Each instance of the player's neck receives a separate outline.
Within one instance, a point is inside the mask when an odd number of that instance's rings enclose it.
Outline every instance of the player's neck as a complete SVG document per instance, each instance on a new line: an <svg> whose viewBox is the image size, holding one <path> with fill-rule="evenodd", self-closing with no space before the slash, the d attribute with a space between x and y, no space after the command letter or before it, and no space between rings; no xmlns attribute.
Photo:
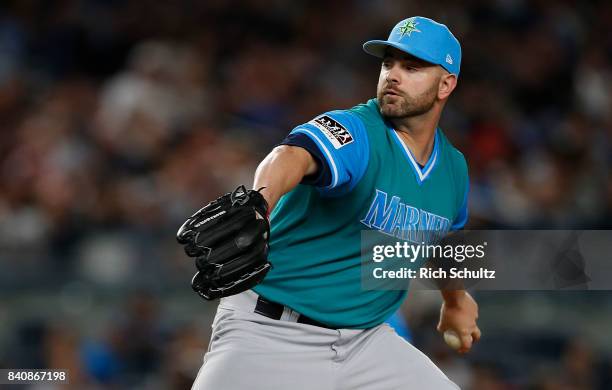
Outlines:
<svg viewBox="0 0 612 390"><path fill-rule="evenodd" d="M397 119L391 119L390 121L393 125L395 130L402 140L410 150L412 154L419 164L424 165L426 164L432 152L435 138L435 134L438 122L438 118L426 114L421 116Z"/></svg>

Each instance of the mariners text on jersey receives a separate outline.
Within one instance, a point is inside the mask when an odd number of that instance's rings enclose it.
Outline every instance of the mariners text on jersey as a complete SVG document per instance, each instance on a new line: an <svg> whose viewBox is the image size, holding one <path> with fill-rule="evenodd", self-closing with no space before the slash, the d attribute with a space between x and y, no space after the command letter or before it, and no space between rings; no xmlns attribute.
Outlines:
<svg viewBox="0 0 612 390"><path fill-rule="evenodd" d="M387 203L388 195L383 191L376 189L376 194L365 217L360 221L365 225L370 228L376 229L386 234L391 235L399 239L408 241L419 244L424 243L429 243L436 240L450 229L451 225L449 219L414 207L402 202L401 198L397 196L393 196Z"/></svg>

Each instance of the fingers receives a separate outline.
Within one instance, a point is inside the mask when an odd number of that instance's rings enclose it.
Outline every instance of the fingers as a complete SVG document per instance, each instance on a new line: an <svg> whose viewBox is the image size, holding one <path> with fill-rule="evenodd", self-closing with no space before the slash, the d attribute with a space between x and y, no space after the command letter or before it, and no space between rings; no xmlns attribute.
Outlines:
<svg viewBox="0 0 612 390"><path fill-rule="evenodd" d="M466 353L472 348L473 340L472 335L467 333L465 334L461 334L460 338L461 340L461 346L458 352L464 354L462 353Z"/></svg>
<svg viewBox="0 0 612 390"><path fill-rule="evenodd" d="M472 337L475 342L479 341L481 337L481 330L476 326L475 330L472 333Z"/></svg>
<svg viewBox="0 0 612 390"><path fill-rule="evenodd" d="M466 353L470 351L474 344L480 340L481 336L481 330L476 325L473 330L470 332L467 331L461 334L462 347L457 351L460 353Z"/></svg>
<svg viewBox="0 0 612 390"><path fill-rule="evenodd" d="M481 336L481 331L476 325L471 332L469 330L457 331L451 328L441 326L441 324L438 324L437 329L439 332L443 333L450 329L458 335L461 343L460 347L456 349L458 353L464 354L470 351L474 344L480 340Z"/></svg>

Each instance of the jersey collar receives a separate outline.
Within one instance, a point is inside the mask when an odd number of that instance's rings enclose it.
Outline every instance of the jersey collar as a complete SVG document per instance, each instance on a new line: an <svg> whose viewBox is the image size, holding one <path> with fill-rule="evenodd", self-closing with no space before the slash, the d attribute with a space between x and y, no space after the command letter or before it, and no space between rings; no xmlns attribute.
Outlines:
<svg viewBox="0 0 612 390"><path fill-rule="evenodd" d="M436 127L433 150L425 166L421 168L416 161L410 150L401 138L393 128L389 128L393 138L403 152L410 164L409 164L415 173L416 180L420 186L430 175L435 166L437 161L439 158L439 132Z"/></svg>

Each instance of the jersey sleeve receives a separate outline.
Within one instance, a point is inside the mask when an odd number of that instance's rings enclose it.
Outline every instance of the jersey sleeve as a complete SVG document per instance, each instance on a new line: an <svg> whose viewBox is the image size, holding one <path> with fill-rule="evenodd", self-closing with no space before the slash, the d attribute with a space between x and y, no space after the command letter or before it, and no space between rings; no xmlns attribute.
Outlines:
<svg viewBox="0 0 612 390"><path fill-rule="evenodd" d="M465 158L463 154L454 148L452 153L454 172L457 184L456 193L458 194L457 199L457 213L452 223L450 230L459 230L463 228L467 222L468 218L468 206L469 184L468 166Z"/></svg>
<svg viewBox="0 0 612 390"><path fill-rule="evenodd" d="M467 181L465 187L464 195L462 205L461 205L457 216L453 222L452 227L451 225L451 230L458 230L462 229L465 225L468 219L468 203L469 185L469 181Z"/></svg>
<svg viewBox="0 0 612 390"><path fill-rule="evenodd" d="M332 180L331 173L331 169L323 153L316 144L306 133L298 132L294 133L290 133L279 145L299 146L309 152L316 162L317 164L317 172L311 175L306 176L302 179L301 184L313 185L319 187L326 187L330 185Z"/></svg>
<svg viewBox="0 0 612 390"><path fill-rule="evenodd" d="M308 122L298 126L291 132L288 138L293 136L299 138L306 136L312 142L310 146L297 145L307 149L316 160L321 159L320 170L313 181L318 187L322 193L332 195L342 194L351 191L363 176L367 167L369 156L369 148L367 135L363 122L355 115L347 111L332 111L321 115ZM309 150L314 145L317 150ZM307 144L302 139L301 144Z"/></svg>

